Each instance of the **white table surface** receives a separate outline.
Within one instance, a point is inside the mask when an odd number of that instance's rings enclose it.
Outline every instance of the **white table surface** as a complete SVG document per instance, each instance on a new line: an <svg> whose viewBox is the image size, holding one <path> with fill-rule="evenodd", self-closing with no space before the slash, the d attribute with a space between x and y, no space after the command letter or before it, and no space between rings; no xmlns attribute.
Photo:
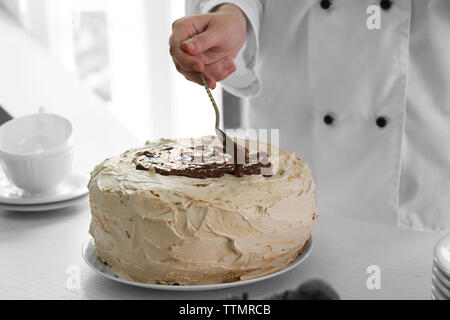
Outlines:
<svg viewBox="0 0 450 320"><path fill-rule="evenodd" d="M85 203L75 207L50 212L24 213L0 211L0 298L9 299L220 299L232 294L248 293L250 298L260 299L285 290L294 288L307 279L318 278L328 281L337 291L343 299L430 299L432 251L434 245L442 235L438 233L420 232L328 216L319 217L314 235L314 247L311 255L306 262L293 270L276 278L246 286L217 291L201 292L172 292L146 289L129 286L106 279L92 271L82 259L81 246L87 235L90 218L88 199ZM366 270L369 265L378 265L381 270L381 290L368 290L366 284L368 276ZM81 289L69 290L66 284L70 274L66 273L69 267L74 265L80 268Z"/></svg>
<svg viewBox="0 0 450 320"><path fill-rule="evenodd" d="M90 212L87 197L84 203L77 206L56 211L28 213L0 211L0 299L180 299L225 298L229 295L247 292L250 298L260 299L288 289L293 289L307 279L318 278L328 281L344 299L430 299L432 251L434 245L443 235L439 233L419 232L368 222L339 218L339 212L319 216L314 236L314 248L308 260L297 268L276 278L243 287L207 292L170 292L151 290L123 285L104 278L94 272L84 263L81 253L82 242L87 237L90 220ZM44 50L4 19L0 19L0 71L0 101L13 116L18 116L36 111L37 106L44 105L49 111L63 114L74 123L75 163L76 169L87 173L101 160L140 143L123 128L118 121L108 114L101 102L65 73ZM365 270L371 265L378 265L381 270L381 290L369 290L366 285L368 275ZM70 290L66 284L70 275L66 272L70 266L79 266L81 281L80 289Z"/></svg>

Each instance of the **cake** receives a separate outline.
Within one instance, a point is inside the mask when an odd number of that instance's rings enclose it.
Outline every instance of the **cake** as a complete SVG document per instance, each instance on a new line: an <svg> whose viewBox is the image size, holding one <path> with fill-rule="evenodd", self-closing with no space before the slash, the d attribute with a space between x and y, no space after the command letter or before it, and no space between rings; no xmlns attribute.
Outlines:
<svg viewBox="0 0 450 320"><path fill-rule="evenodd" d="M143 147L129 150L118 156L106 159L92 171L89 186L89 194L92 218L89 231L94 239L97 258L121 278L147 283L179 285L225 283L263 276L280 270L296 259L309 241L317 215L314 184L310 168L299 156L271 145L264 145L266 152L259 151L251 154L246 147L245 163L239 167L234 156L224 151L213 137L203 137L200 145L192 139L164 139L154 142L148 142ZM248 140L237 142L241 147L248 146Z"/></svg>

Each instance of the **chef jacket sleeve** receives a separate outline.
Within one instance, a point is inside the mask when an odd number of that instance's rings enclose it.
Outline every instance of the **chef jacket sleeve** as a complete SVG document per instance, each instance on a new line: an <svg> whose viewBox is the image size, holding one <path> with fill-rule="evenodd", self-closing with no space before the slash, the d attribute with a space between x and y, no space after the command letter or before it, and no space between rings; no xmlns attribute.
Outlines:
<svg viewBox="0 0 450 320"><path fill-rule="evenodd" d="M259 41L259 28L263 10L263 6L260 0L231 0L227 1L221 0L186 0L186 15L211 12L218 5L226 3L231 3L239 7L244 13L247 19L248 30L246 42L239 52L234 61L237 67L236 71L221 83L226 90L235 95L241 97L248 97L255 96L262 90L262 82L255 69L256 60L258 55Z"/></svg>

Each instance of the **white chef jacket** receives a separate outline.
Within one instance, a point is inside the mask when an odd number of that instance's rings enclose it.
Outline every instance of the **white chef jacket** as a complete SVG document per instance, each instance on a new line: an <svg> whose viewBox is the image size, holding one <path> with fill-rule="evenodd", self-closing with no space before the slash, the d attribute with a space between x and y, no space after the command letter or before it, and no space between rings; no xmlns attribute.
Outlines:
<svg viewBox="0 0 450 320"><path fill-rule="evenodd" d="M280 128L280 147L295 151L311 165L316 182L319 215L337 214L363 220L418 229L450 230L450 0L392 0L390 9L381 9L381 29L370 30L367 26L368 5L379 5L379 0L332 0L330 8L324 8L320 0L229 0L187 0L188 14L208 12L218 4L228 2L238 5L248 18L249 31L246 44L236 59L237 71L222 83L231 93L248 98L247 126L253 128Z"/></svg>

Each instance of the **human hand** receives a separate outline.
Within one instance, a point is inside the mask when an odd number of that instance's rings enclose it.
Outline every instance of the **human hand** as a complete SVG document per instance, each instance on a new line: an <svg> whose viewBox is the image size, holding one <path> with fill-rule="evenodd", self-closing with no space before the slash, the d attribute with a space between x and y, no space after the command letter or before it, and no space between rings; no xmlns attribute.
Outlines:
<svg viewBox="0 0 450 320"><path fill-rule="evenodd" d="M172 26L172 34L169 41L171 55L177 70L189 80L202 85L199 72L203 73L208 84L211 89L216 88L216 82L224 80L236 70L233 60L246 41L247 33L247 22L245 16L237 6L230 4L219 5L212 13L184 17L175 21Z"/></svg>

